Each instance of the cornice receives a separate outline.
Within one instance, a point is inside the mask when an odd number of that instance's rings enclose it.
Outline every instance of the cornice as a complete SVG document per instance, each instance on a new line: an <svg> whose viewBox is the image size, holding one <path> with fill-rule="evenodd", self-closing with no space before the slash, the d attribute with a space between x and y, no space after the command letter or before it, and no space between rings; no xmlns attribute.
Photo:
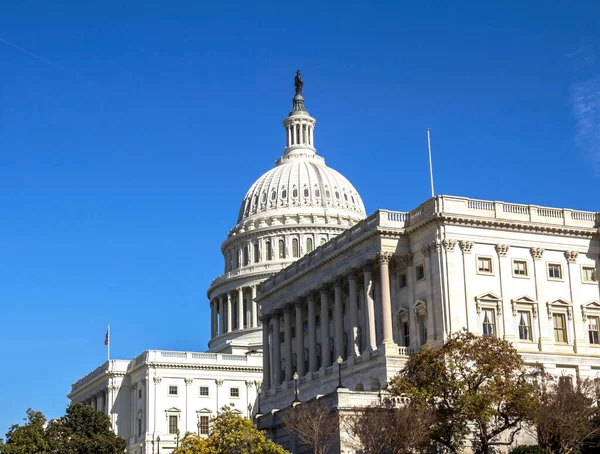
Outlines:
<svg viewBox="0 0 600 454"><path fill-rule="evenodd" d="M255 372L262 373L262 366L239 366L219 364L208 365L206 364L177 364L169 363L154 362L146 364L149 368L160 369L169 369L192 370L222 371L243 372Z"/></svg>

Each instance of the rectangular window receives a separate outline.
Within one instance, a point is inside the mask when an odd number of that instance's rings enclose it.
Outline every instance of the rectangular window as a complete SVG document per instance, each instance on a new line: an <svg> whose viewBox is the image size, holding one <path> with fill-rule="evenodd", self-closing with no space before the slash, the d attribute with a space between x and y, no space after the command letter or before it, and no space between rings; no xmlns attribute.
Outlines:
<svg viewBox="0 0 600 454"><path fill-rule="evenodd" d="M527 277L528 273L527 262L523 260L517 260L513 261L513 276L518 277Z"/></svg>
<svg viewBox="0 0 600 454"><path fill-rule="evenodd" d="M492 336L496 336L495 323L495 310L493 309L486 308L482 310L482 331L483 335Z"/></svg>
<svg viewBox="0 0 600 454"><path fill-rule="evenodd" d="M403 326L404 345L405 347L409 347L410 345L410 331L409 324L408 322L404 322L402 326Z"/></svg>
<svg viewBox="0 0 600 454"><path fill-rule="evenodd" d="M416 268L416 276L417 280L421 280L424 279L425 276L424 271L424 265L417 265Z"/></svg>
<svg viewBox="0 0 600 454"><path fill-rule="evenodd" d="M138 433L138 437L141 437L142 435L142 421L141 417L138 417L137 424Z"/></svg>
<svg viewBox="0 0 600 454"><path fill-rule="evenodd" d="M589 344L600 344L599 337L599 325L600 317L596 316L591 316L593 317L588 317L588 322Z"/></svg>
<svg viewBox="0 0 600 454"><path fill-rule="evenodd" d="M142 397L142 391L141 387L138 391L138 399L141 399Z"/></svg>
<svg viewBox="0 0 600 454"><path fill-rule="evenodd" d="M584 266L583 268L582 266L583 280L584 282L595 283L597 282L597 276L595 267L589 266Z"/></svg>
<svg viewBox="0 0 600 454"><path fill-rule="evenodd" d="M405 288L407 285L407 277L406 273L402 273L399 277L399 284L400 288Z"/></svg>
<svg viewBox="0 0 600 454"><path fill-rule="evenodd" d="M178 416L174 415L169 415L169 434L177 434L178 428Z"/></svg>
<svg viewBox="0 0 600 454"><path fill-rule="evenodd" d="M561 265L559 264L548 264L548 277L551 279L562 279L562 272Z"/></svg>
<svg viewBox="0 0 600 454"><path fill-rule="evenodd" d="M230 388L230 397L234 398L238 398L240 397L239 388L235 387L237 388Z"/></svg>
<svg viewBox="0 0 600 454"><path fill-rule="evenodd" d="M209 416L200 416L199 421L199 433L202 435L208 435L209 433Z"/></svg>
<svg viewBox="0 0 600 454"><path fill-rule="evenodd" d="M567 343L566 329L565 316L564 314L553 314L554 338L556 342Z"/></svg>
<svg viewBox="0 0 600 454"><path fill-rule="evenodd" d="M200 386L199 391L199 395L202 396L209 396L209 388L206 386Z"/></svg>
<svg viewBox="0 0 600 454"><path fill-rule="evenodd" d="M426 316L424 315L419 315L418 319L419 323L419 329L420 341L421 345L423 345L427 343L427 323Z"/></svg>
<svg viewBox="0 0 600 454"><path fill-rule="evenodd" d="M477 257L477 269L478 273L483 274L492 274L492 262L491 258L487 257Z"/></svg>
<svg viewBox="0 0 600 454"><path fill-rule="evenodd" d="M178 387L175 385L170 385L169 388L169 395L174 396L178 395Z"/></svg>
<svg viewBox="0 0 600 454"><path fill-rule="evenodd" d="M526 311L518 311L518 320L519 340L532 340L531 325L531 316L530 312Z"/></svg>

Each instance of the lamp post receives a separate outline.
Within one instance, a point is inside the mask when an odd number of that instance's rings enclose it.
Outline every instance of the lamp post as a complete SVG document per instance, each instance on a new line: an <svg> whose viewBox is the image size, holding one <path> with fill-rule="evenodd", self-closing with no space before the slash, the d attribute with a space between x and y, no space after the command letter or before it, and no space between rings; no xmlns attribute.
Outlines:
<svg viewBox="0 0 600 454"><path fill-rule="evenodd" d="M247 408L248 410L248 419L252 418L251 417L252 404L249 403Z"/></svg>
<svg viewBox="0 0 600 454"><path fill-rule="evenodd" d="M154 436L151 441L152 449L152 454L155 454L154 443Z"/></svg>
<svg viewBox="0 0 600 454"><path fill-rule="evenodd" d="M343 360L340 354L337 359L336 361L338 365L338 385L336 389L338 389L343 388L341 376L341 368L343 361Z"/></svg>
<svg viewBox="0 0 600 454"><path fill-rule="evenodd" d="M298 396L298 382L299 376L297 372L295 372L293 376L294 383L294 387L295 397L293 402L292 405L295 405L299 403L300 402Z"/></svg>
<svg viewBox="0 0 600 454"><path fill-rule="evenodd" d="M261 401L262 387L259 387L257 390L257 395L258 393L257 400L258 398L257 406L258 404L257 410L257 414L259 414L261 410L260 401Z"/></svg>
<svg viewBox="0 0 600 454"><path fill-rule="evenodd" d="M179 441L180 433L179 429L177 429L176 436L176 445L178 449L179 446Z"/></svg>
<svg viewBox="0 0 600 454"><path fill-rule="evenodd" d="M198 418L197 426L198 432L198 436L200 436L200 421Z"/></svg>
<svg viewBox="0 0 600 454"><path fill-rule="evenodd" d="M140 453L144 454L143 453L143 449L144 447L143 443L140 443Z"/></svg>
<svg viewBox="0 0 600 454"><path fill-rule="evenodd" d="M157 439L157 453L160 454L160 436L158 436Z"/></svg>

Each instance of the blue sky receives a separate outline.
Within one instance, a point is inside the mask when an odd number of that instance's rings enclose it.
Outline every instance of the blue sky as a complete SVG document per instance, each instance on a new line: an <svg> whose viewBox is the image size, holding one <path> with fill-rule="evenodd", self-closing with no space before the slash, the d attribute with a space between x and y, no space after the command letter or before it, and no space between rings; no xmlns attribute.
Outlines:
<svg viewBox="0 0 600 454"><path fill-rule="evenodd" d="M437 193L597 211L600 174L600 36L598 2L365 2L202 2L128 1L78 2L65 0L2 2L0 13L0 298L2 310L0 337L0 434L32 407L54 417L63 413L71 383L105 361L104 333L111 323L113 357L131 358L146 349L204 350L210 333L206 287L222 270L220 244L235 221L241 199L255 179L271 167L284 148L282 121L291 107L294 70L302 69L307 110L318 120L314 138L320 154L357 187L370 213L378 208L410 210L430 196L425 128L431 128Z"/></svg>

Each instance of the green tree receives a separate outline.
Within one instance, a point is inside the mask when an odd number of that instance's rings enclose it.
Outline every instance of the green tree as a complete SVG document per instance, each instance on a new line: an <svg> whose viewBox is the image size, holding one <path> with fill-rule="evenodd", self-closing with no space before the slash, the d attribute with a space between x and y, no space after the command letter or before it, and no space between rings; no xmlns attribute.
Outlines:
<svg viewBox="0 0 600 454"><path fill-rule="evenodd" d="M23 425L16 424L11 427L6 434L6 444L0 440L0 454L44 454L48 453L48 446L45 435L45 429L46 419L43 413L28 409L27 412L27 418L23 419L28 422Z"/></svg>
<svg viewBox="0 0 600 454"><path fill-rule="evenodd" d="M197 435L189 433L182 439L181 446L172 453L177 454L229 454L233 453L246 454L289 454L286 450L266 438L263 432L258 430L250 420L232 412L230 408L226 406L210 422L210 435L203 440Z"/></svg>
<svg viewBox="0 0 600 454"><path fill-rule="evenodd" d="M434 413L435 419L432 432L432 439L448 448L451 452L458 453L464 445L468 435L472 433L475 452L488 454L494 446L512 444L522 422L527 421L534 404L534 387L525 380L524 362L510 343L492 336L477 336L464 330L451 336L439 350L427 348L410 358L404 370L390 382L389 390L392 394L408 397L416 403L424 405Z"/></svg>
<svg viewBox="0 0 600 454"><path fill-rule="evenodd" d="M46 425L46 419L42 413L31 410L27 411L28 423L22 426L15 425L6 433L6 443L0 445L0 454L120 454L124 452L126 445L125 440L112 432L109 417L81 404L72 404L67 409L65 416L51 421Z"/></svg>

